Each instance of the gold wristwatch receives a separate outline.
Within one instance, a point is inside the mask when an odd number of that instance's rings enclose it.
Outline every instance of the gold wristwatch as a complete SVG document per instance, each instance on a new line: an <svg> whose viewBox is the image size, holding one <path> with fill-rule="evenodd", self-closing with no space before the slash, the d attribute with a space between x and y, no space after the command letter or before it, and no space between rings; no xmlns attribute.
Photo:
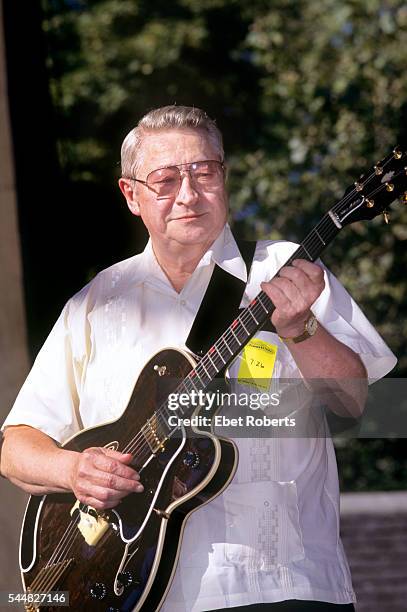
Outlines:
<svg viewBox="0 0 407 612"><path fill-rule="evenodd" d="M318 322L315 316L311 313L307 320L305 321L304 328L304 332L296 337L284 337L278 336L282 341L287 342L299 343L313 336L316 332L318 328Z"/></svg>

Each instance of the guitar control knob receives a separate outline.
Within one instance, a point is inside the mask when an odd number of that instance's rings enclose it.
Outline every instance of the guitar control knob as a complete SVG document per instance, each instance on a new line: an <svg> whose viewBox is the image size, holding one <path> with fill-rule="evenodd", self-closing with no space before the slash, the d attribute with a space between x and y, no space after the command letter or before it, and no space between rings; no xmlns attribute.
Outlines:
<svg viewBox="0 0 407 612"><path fill-rule="evenodd" d="M105 598L107 591L106 587L104 583L95 583L90 589L90 594L93 599L102 600Z"/></svg>
<svg viewBox="0 0 407 612"><path fill-rule="evenodd" d="M133 583L133 576L131 572L127 571L118 574L118 581L120 584L121 587L122 585L125 589Z"/></svg>
<svg viewBox="0 0 407 612"><path fill-rule="evenodd" d="M197 468L198 467L200 463L200 459L199 455L195 452L191 451L187 451L184 456L183 461L184 465L185 465L193 469Z"/></svg>

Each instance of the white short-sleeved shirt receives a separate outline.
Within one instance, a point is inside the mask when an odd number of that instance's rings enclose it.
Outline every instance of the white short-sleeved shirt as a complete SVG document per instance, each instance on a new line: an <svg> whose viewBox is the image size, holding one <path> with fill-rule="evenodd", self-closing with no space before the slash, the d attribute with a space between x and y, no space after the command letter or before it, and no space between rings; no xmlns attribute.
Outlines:
<svg viewBox="0 0 407 612"><path fill-rule="evenodd" d="M192 514L187 523L177 571L162 610L166 612L192 612L291 599L317 600L345 604L355 600L348 567L339 536L339 489L334 449L330 437L313 438L268 438L238 439L239 465L233 481L221 495ZM246 267L227 224L178 295L157 262L150 241L142 253L114 265L100 273L67 303L39 354L4 425L28 424L41 430L61 443L81 429L118 418L125 409L138 374L153 354L168 346L183 348L216 263L228 272L246 282ZM312 308L320 323L333 335L360 355L370 379L380 378L394 367L396 359L353 300L332 274L325 270L325 289ZM242 305L246 306L260 291L260 283L271 278L297 248L293 243L276 241L258 242ZM279 347L273 377L297 378L301 375L287 348L274 333L262 331L256 336Z"/></svg>

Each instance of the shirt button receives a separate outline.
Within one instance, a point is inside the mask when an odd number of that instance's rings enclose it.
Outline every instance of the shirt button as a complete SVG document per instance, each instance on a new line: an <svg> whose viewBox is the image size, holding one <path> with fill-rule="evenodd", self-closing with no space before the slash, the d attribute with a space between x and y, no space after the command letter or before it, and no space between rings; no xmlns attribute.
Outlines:
<svg viewBox="0 0 407 612"><path fill-rule="evenodd" d="M182 306L185 306L186 305L186 301L185 300L181 300L181 302L180 302Z"/></svg>

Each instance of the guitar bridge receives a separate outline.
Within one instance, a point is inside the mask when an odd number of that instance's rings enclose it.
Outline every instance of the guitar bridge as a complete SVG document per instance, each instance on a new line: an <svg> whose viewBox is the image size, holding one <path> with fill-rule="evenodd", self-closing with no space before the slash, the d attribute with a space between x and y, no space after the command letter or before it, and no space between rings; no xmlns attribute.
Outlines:
<svg viewBox="0 0 407 612"><path fill-rule="evenodd" d="M85 506L77 500L70 512L71 516L76 512L79 512L79 522L77 523L77 527L86 542L89 546L96 546L99 541L110 526L108 514L98 513L95 509L89 506Z"/></svg>

